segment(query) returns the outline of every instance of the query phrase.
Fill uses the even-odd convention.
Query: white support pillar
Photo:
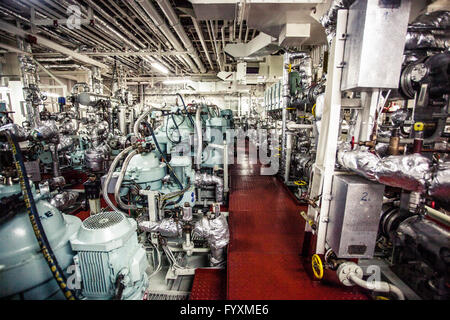
[[[321,254],[325,253],[325,244],[329,209],[331,197],[331,190],[336,158],[337,141],[339,136],[339,127],[341,107],[341,90],[342,64],[344,56],[344,47],[346,32],[348,10],[338,10],[336,35],[332,42],[329,58],[328,74],[325,95],[325,101],[322,119],[321,132],[319,139],[316,161],[313,170],[313,176],[310,193],[310,198],[320,197],[320,205],[315,208],[310,205],[308,209],[308,216],[314,219],[318,225],[317,234],[316,253]],[[310,225],[306,223],[306,231],[312,232]]]

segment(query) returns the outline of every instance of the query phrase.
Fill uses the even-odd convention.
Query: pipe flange
[[[337,275],[341,283],[345,285],[346,286],[353,286],[354,284],[350,279],[350,275],[356,276],[357,277],[361,279],[363,278],[363,272],[362,268],[355,263],[353,262],[345,262],[341,264],[340,264],[337,270]]]

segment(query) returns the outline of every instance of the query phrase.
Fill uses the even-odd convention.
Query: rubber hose
[[[16,168],[19,175],[20,184],[28,215],[41,251],[53,275],[65,297],[68,300],[76,300],[76,299],[72,292],[68,287],[66,278],[62,269],[59,264],[55,255],[51,247],[43,227],[39,216],[31,189],[24,162],[17,139],[14,135],[5,130],[8,141],[11,146]]]

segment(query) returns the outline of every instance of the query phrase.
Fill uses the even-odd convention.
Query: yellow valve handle
[[[307,184],[304,180],[296,180],[298,181],[294,181],[294,184],[298,186],[303,186]]]
[[[389,298],[382,296],[376,296],[376,298],[374,299],[379,300],[391,300]]]
[[[320,257],[316,254],[315,253],[312,257],[312,269],[315,277],[320,280],[321,278],[322,280],[323,276],[324,271],[322,262]]]
[[[422,122],[416,122],[414,125],[414,130],[417,131],[423,131],[424,129],[424,123]]]

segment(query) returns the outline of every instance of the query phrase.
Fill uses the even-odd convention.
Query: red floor
[[[200,268],[195,271],[194,281],[189,300],[226,300],[226,269],[216,269]]]
[[[333,280],[334,272],[328,272],[332,281],[312,281],[309,275],[310,264],[300,255],[304,234],[304,222],[299,213],[304,207],[298,205],[291,194],[275,176],[260,176],[260,166],[249,164],[247,158],[245,163],[233,165],[230,170],[231,182],[230,187],[229,208],[230,241],[228,249],[227,275],[218,270],[212,271],[203,268],[196,272],[190,300],[222,299],[226,298],[232,300],[300,300],[304,299],[315,300],[321,299],[332,300],[346,299],[344,300],[367,299],[367,296],[361,293],[355,288],[346,288],[339,285]],[[226,279],[226,295],[224,284]]]
[[[230,214],[229,219],[231,236],[228,251],[227,276],[227,299],[233,300],[250,299],[296,299],[366,299],[366,296],[359,293],[353,288],[345,288],[341,286],[326,284],[311,280],[304,267],[309,267],[300,255],[304,231],[304,222],[299,213],[304,207],[299,206],[277,178],[273,176],[259,176],[260,166],[245,163],[234,165],[230,171],[231,181],[229,205]]]

